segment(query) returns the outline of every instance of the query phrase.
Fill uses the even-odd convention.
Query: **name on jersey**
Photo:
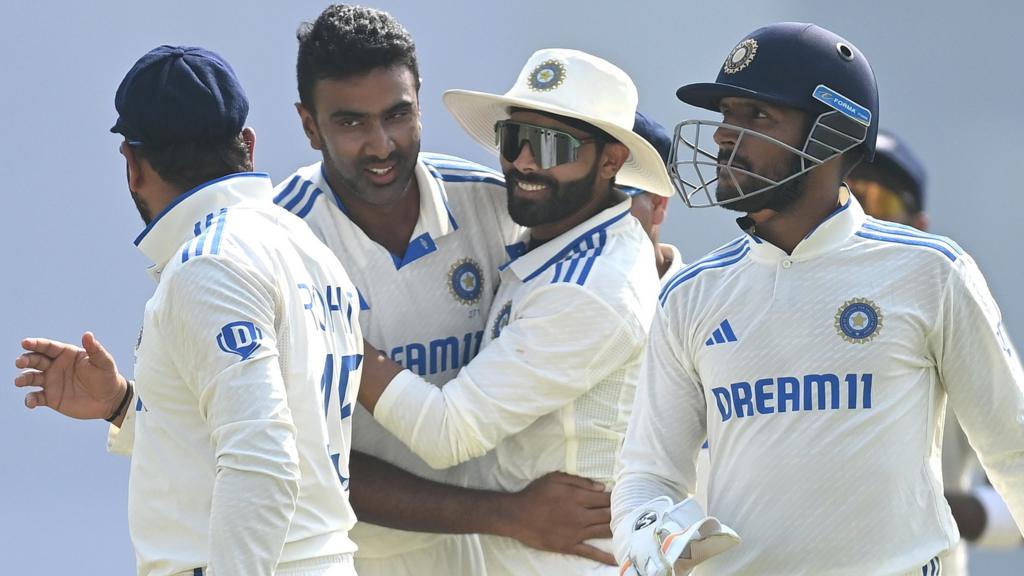
[[[457,369],[466,364],[478,353],[482,342],[483,330],[464,334],[461,338],[454,336],[436,339],[426,343],[411,343],[392,348],[390,352],[391,359],[397,363],[421,376],[431,375],[450,370]]]
[[[357,300],[355,294],[343,292],[342,287],[328,285],[323,289],[310,283],[297,283],[304,310],[309,314],[311,321],[322,331],[335,333],[340,322],[351,331],[352,303]]]
[[[711,389],[723,423],[734,418],[741,418],[787,412],[868,409],[872,409],[872,373],[850,373],[843,376],[829,373],[755,379],[752,383],[743,381]]]

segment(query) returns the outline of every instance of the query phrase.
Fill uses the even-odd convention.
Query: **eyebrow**
[[[330,114],[330,118],[366,118],[374,115],[365,112],[342,109],[337,109]],[[386,115],[394,112],[413,108],[413,102],[409,100],[401,100],[382,112],[382,115]]]

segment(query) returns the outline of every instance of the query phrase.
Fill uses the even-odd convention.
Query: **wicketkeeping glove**
[[[625,522],[615,535],[616,547],[623,559],[620,576],[681,576],[687,574],[699,563],[727,550],[741,541],[733,530],[719,522],[716,518],[707,516],[695,500],[688,498],[674,506],[669,498],[660,496],[637,509]]]

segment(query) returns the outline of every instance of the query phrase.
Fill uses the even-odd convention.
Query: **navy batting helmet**
[[[716,201],[707,193],[708,205],[723,204],[765,191],[793,179],[836,156],[862,145],[864,158],[873,158],[878,126],[878,95],[874,74],[866,58],[853,44],[834,33],[813,24],[786,22],[763,27],[749,34],[735,46],[726,59],[715,82],[684,85],[676,91],[679,99],[695,106],[718,111],[720,99],[727,97],[743,97],[798,109],[809,113],[815,120],[802,147],[798,150],[754,131],[752,136],[766,138],[784,146],[802,159],[801,171],[780,181],[772,181],[753,174],[764,186],[751,192],[740,191],[739,197]],[[709,161],[712,155],[699,149],[699,144],[683,136],[681,128],[687,125],[722,126],[721,122],[687,121],[677,127],[672,164],[676,167],[685,162],[698,170],[698,181],[692,182],[680,177],[677,170],[671,170],[674,182],[688,204],[695,205],[693,196],[715,181],[699,173],[699,165],[714,165],[720,170],[748,173],[738,168]],[[686,159],[686,151],[677,150],[680,144],[694,151],[692,159]]]

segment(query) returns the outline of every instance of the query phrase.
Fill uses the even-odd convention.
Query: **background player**
[[[620,187],[631,199],[631,212],[637,219],[653,243],[656,264],[659,276],[663,282],[684,266],[679,250],[673,245],[660,242],[660,228],[666,217],[671,194],[657,194],[636,188]],[[671,148],[671,137],[662,125],[638,111],[635,116],[633,131],[649,142],[656,150],[663,161],[667,165]]]
[[[112,421],[112,450],[132,452],[129,514],[139,573],[160,576],[182,573],[354,575],[351,554],[356,547],[346,534],[356,521],[345,490],[351,430],[347,415],[360,381],[361,333],[351,310],[358,305],[354,287],[332,253],[295,217],[271,205],[272,187],[268,175],[251,172],[255,134],[244,126],[249,103],[232,69],[220,56],[199,48],[160,46],[142,57],[122,80],[115,101],[120,116],[111,131],[125,136],[120,149],[127,162],[128,188],[147,226],[135,242],[155,264],[151,271],[159,286],[148,304],[136,352],[137,395],[91,332],[82,336],[83,348],[50,340],[24,339],[16,385],[42,387],[25,398],[27,407],[48,406],[70,417]]]
[[[322,153],[322,161],[298,170],[278,186],[275,202],[302,217],[343,262],[361,293],[360,322],[366,334],[394,360],[431,382],[443,386],[478,352],[498,281],[498,266],[524,246],[518,244],[521,228],[509,219],[503,175],[455,156],[420,153],[421,126],[418,61],[412,36],[391,14],[365,7],[333,5],[299,31],[298,77],[299,115],[311,146]],[[357,406],[355,416],[355,451],[352,462],[351,498],[361,521],[352,534],[359,545],[355,563],[360,575],[443,574],[484,574],[476,531],[512,537],[539,548],[582,555],[613,564],[610,554],[581,543],[598,529],[608,537],[609,499],[602,484],[556,472],[512,493],[465,489],[495,463],[489,458],[445,471],[435,471]]]
[[[943,565],[943,574],[954,576],[967,573],[966,541],[981,547],[998,549],[1021,546],[1021,536],[1005,503],[980,473],[980,464],[952,410],[947,410],[943,431],[942,456],[942,475],[945,494],[962,539],[950,553]],[[921,230],[927,230],[929,222],[925,209],[927,174],[924,164],[904,140],[891,133],[879,130],[874,160],[856,165],[846,180],[866,213],[879,219],[909,225]]]
[[[688,204],[720,204],[745,214],[736,220],[746,234],[676,275],[663,292],[647,358],[648,373],[638,396],[622,456],[624,469],[613,494],[613,531],[628,541],[637,515],[654,496],[670,495],[674,500],[693,491],[695,456],[706,436],[711,444],[709,512],[735,528],[745,542],[699,567],[699,573],[816,574],[935,574],[941,570],[941,555],[955,543],[955,529],[942,496],[938,456],[940,422],[947,396],[993,480],[1019,518],[1024,518],[1024,375],[985,283],[970,257],[950,240],[869,218],[841,182],[856,162],[873,154],[878,118],[877,89],[867,58],[848,41],[813,24],[781,23],[757,29],[730,52],[715,83],[685,85],[676,93],[683,101],[723,113],[723,122],[689,121],[678,126],[673,180]],[[713,134],[717,151],[693,134]],[[632,555],[631,545],[623,547],[620,560]]]

